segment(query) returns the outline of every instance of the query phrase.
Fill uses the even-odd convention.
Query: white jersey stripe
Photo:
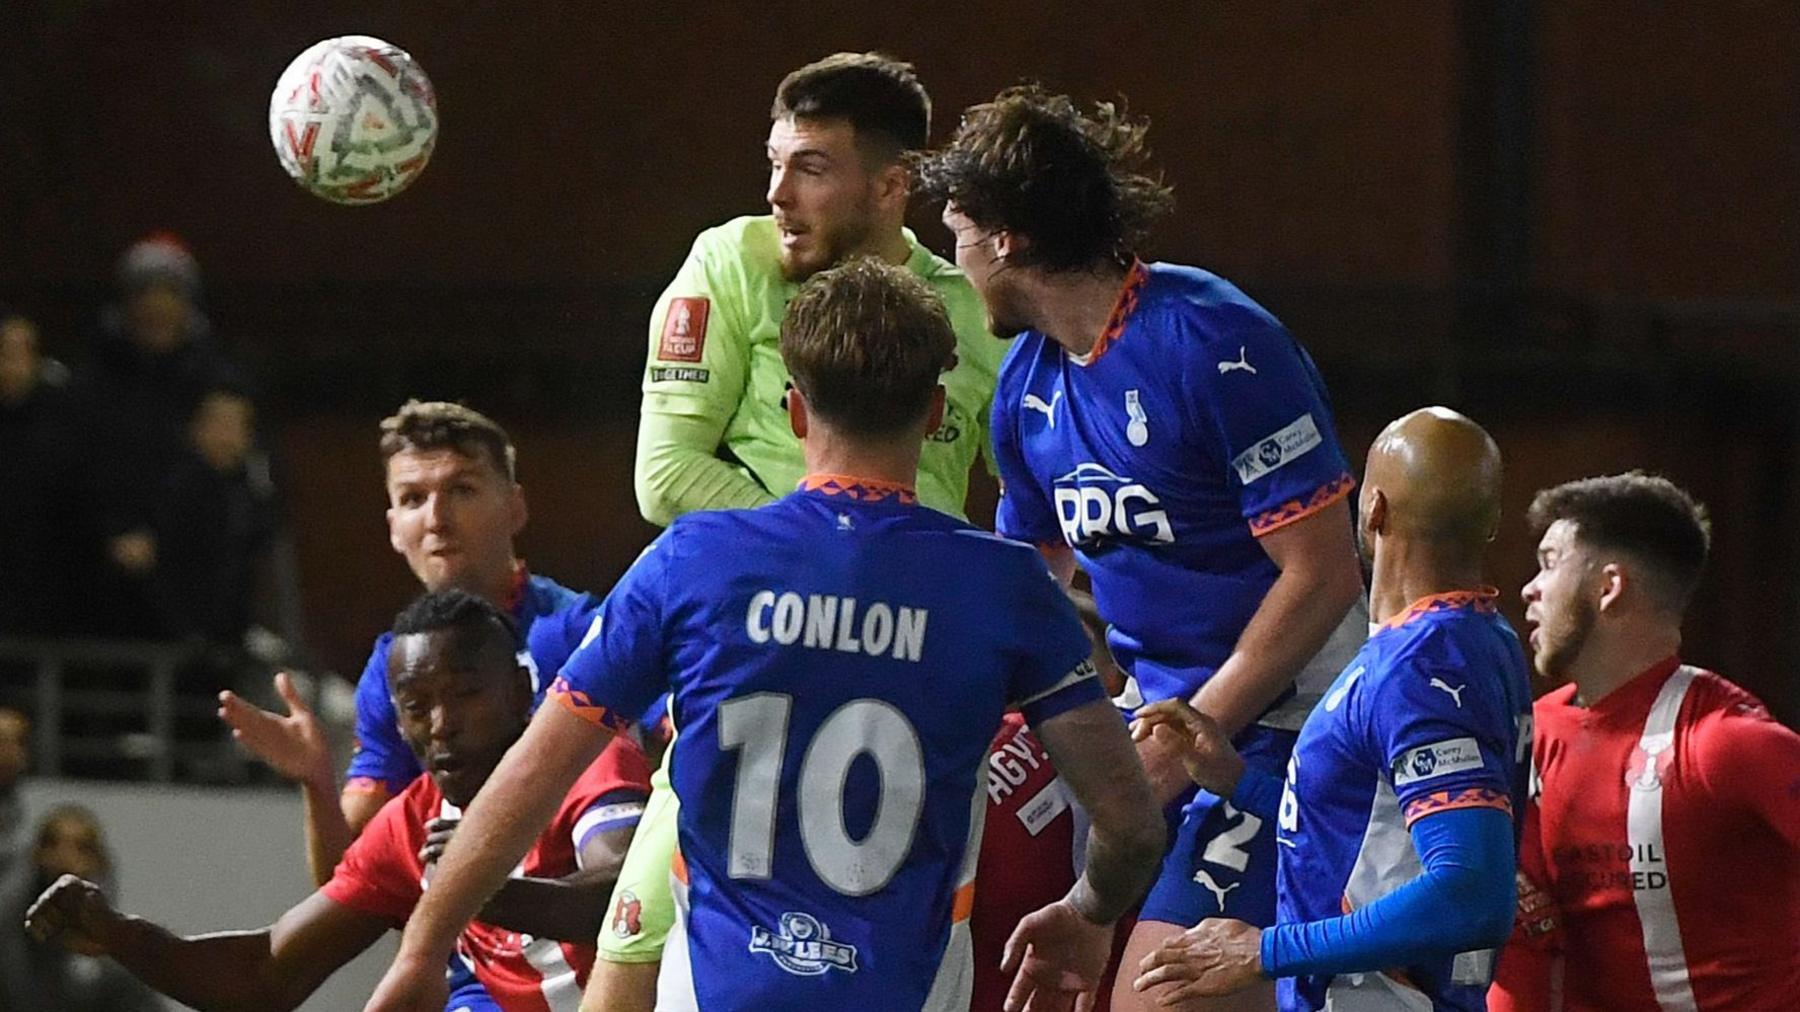
[[[1674,747],[1676,721],[1684,698],[1699,670],[1683,665],[1664,684],[1650,710],[1639,744],[1644,764],[1643,772],[1630,784],[1627,820],[1628,842],[1631,854],[1629,866],[1635,880],[1649,884],[1653,873],[1662,880],[1662,887],[1634,889],[1633,896],[1640,922],[1651,984],[1662,1012],[1696,1012],[1697,1006],[1690,980],[1674,904],[1663,834],[1663,786],[1659,768],[1667,768],[1661,757]]]
[[[567,961],[561,943],[554,939],[520,936],[523,944],[522,954],[528,963],[541,974],[540,991],[552,1012],[579,1012],[583,989],[578,984],[575,970]]]
[[[670,932],[666,939],[658,975],[655,1012],[697,1012],[698,1006],[694,976],[689,953],[687,924],[689,913],[688,885],[680,881],[671,871],[669,878],[675,916]]]

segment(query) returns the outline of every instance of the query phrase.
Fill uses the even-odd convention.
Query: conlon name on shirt
[[[746,617],[746,634],[758,645],[770,642],[878,656],[914,662],[920,661],[928,614],[927,610],[877,601],[861,604],[853,597],[763,590],[751,596]]]

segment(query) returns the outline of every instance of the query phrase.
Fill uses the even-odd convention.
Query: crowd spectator
[[[0,1010],[56,1009],[60,1012],[158,1012],[163,1007],[155,995],[112,960],[69,952],[53,944],[41,944],[31,940],[24,930],[25,912],[37,895],[66,873],[99,883],[108,893],[112,892],[112,863],[98,819],[86,808],[70,805],[54,809],[41,823],[31,860],[6,876],[4,894],[0,897],[0,973]]]
[[[200,395],[188,422],[184,444],[157,487],[150,516],[150,528],[158,549],[152,579],[159,611],[159,631],[169,637],[204,645],[212,660],[202,665],[214,684],[188,686],[210,694],[231,685],[223,670],[237,667],[243,655],[245,638],[266,595],[268,559],[279,525],[278,504],[268,456],[255,445],[255,408],[242,391],[222,386]]]
[[[160,547],[153,522],[159,488],[190,447],[189,421],[208,392],[224,387],[248,390],[246,376],[213,339],[211,325],[199,306],[199,268],[190,251],[172,234],[156,234],[132,244],[121,259],[117,272],[118,303],[105,309],[92,343],[90,360],[76,376],[85,430],[98,434],[90,452],[103,480],[96,524],[106,549],[92,589],[98,634],[157,638],[168,634],[156,603]]]
[[[0,483],[0,636],[49,636],[65,630],[71,621],[71,582],[83,556],[81,523],[84,456],[77,445],[78,431],[69,393],[69,370],[43,353],[38,326],[25,315],[0,308],[0,475],[6,476]]]

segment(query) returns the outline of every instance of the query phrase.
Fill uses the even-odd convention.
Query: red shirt
[[[428,773],[420,776],[379,811],[349,849],[322,892],[335,903],[385,918],[402,927],[419,900],[430,871],[418,860],[428,822],[440,816],[457,817],[461,812],[443,798]],[[595,948],[522,934],[475,920],[459,935],[458,951],[493,998],[506,1012],[537,1012],[576,1007],[595,957]],[[630,792],[640,800],[649,793],[650,768],[637,744],[619,736],[603,752],[570,789],[550,823],[513,875],[559,879],[577,871],[578,837]]]
[[[1513,941],[1501,958],[1489,1008],[1506,1012],[1570,1009],[1791,1010],[1800,994],[1800,737],[1773,720],[1758,699],[1715,674],[1683,666],[1671,657],[1587,708],[1573,704],[1573,685],[1551,692],[1535,704],[1534,760],[1542,785],[1527,813],[1520,857],[1521,910]]]
[[[1004,945],[1022,917],[1063,897],[1076,881],[1073,849],[1075,821],[1066,789],[1041,746],[1018,713],[1008,713],[991,747],[987,769],[989,798],[977,868],[975,896],[970,921],[974,966],[973,996],[970,1007],[975,1012],[1001,1009],[1013,979],[999,970]]]

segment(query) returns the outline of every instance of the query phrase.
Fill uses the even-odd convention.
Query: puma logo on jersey
[[[1050,428],[1055,429],[1055,406],[1064,394],[1061,390],[1056,390],[1050,401],[1046,402],[1035,394],[1026,393],[1021,404],[1025,408],[1041,412],[1046,416]]]
[[[1237,888],[1242,884],[1235,882],[1222,887],[1213,879],[1207,870],[1202,869],[1195,872],[1193,878],[1195,882],[1214,894],[1218,905],[1218,912],[1224,913],[1226,906],[1226,894],[1232,890]]]
[[[1458,709],[1462,707],[1460,693],[1466,688],[1466,684],[1461,686],[1452,687],[1442,680],[1436,677],[1432,677],[1429,682],[1430,686],[1444,691],[1452,697]]]
[[[1246,371],[1253,375],[1257,374],[1257,369],[1247,362],[1247,347],[1240,345],[1240,358],[1236,361],[1223,361],[1216,364],[1220,375],[1236,370]]]

